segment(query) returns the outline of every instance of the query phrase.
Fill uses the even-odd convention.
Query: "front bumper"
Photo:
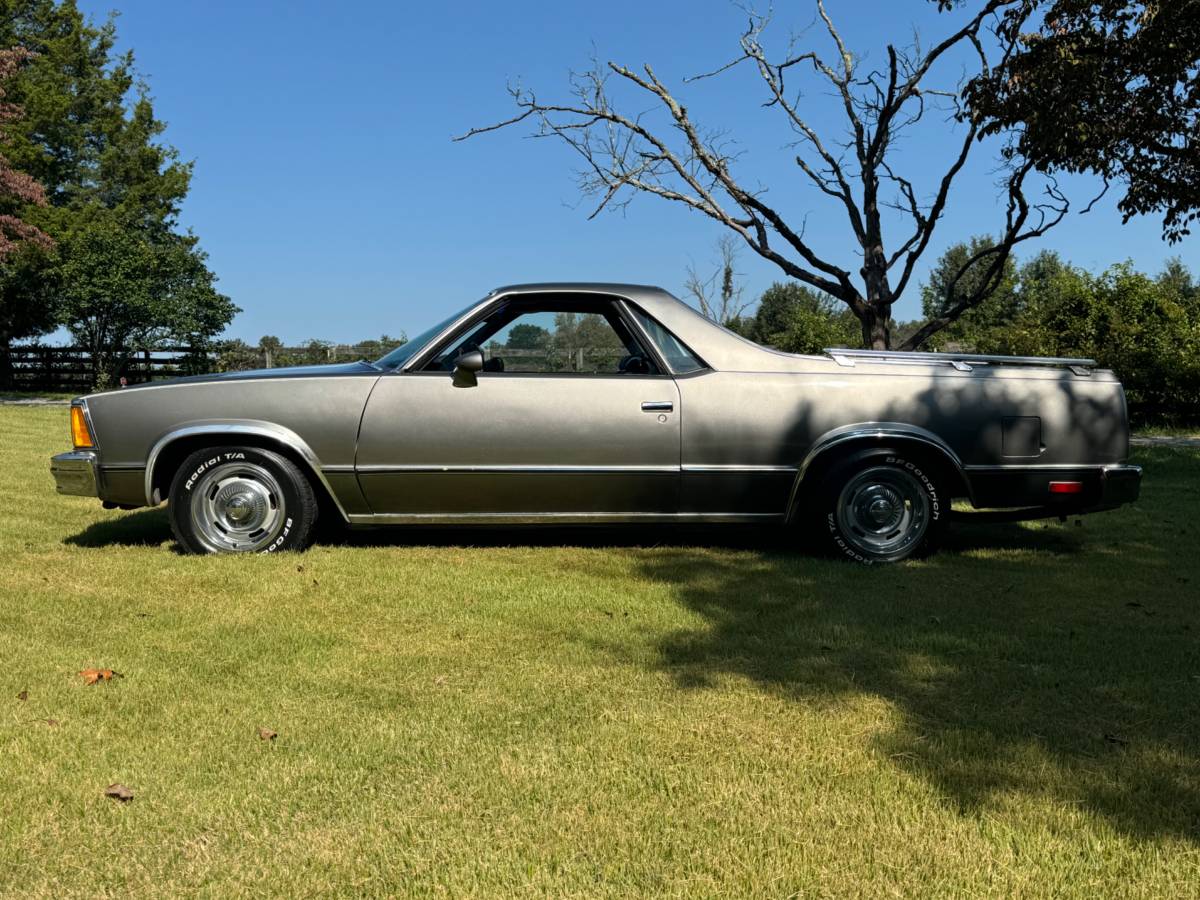
[[[90,497],[98,497],[97,458],[94,452],[86,450],[75,450],[52,457],[50,469],[55,479],[57,491],[61,494]]]

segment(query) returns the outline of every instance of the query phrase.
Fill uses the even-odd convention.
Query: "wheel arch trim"
[[[870,422],[841,426],[823,434],[812,446],[798,469],[788,501],[787,514],[789,521],[794,517],[797,501],[806,476],[814,464],[829,452],[840,446],[852,443],[877,443],[891,440],[921,444],[933,450],[950,466],[967,491],[969,497],[972,493],[971,484],[958,455],[945,441],[929,430],[909,424],[893,422]]]
[[[334,504],[345,522],[349,522],[349,518],[340,500],[325,475],[319,458],[307,443],[292,429],[271,422],[252,420],[223,420],[197,422],[176,427],[161,436],[154,444],[148,454],[145,471],[145,497],[148,506],[156,506],[161,500],[156,498],[154,483],[156,466],[163,452],[180,440],[201,436],[226,437],[250,436],[266,440],[292,452],[299,457],[311,476],[315,478]]]

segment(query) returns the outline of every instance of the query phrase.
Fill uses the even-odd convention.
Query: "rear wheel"
[[[290,460],[269,450],[250,447],[219,447],[200,450],[188,457],[177,472],[170,488],[169,516],[176,539],[187,553],[245,553],[303,549],[309,544],[317,517],[318,505],[309,480]]]
[[[833,552],[862,563],[894,562],[930,554],[941,541],[949,521],[949,495],[943,493],[938,472],[924,461],[888,451],[872,451],[855,457],[834,468],[825,479],[819,502],[820,526],[824,539]]]

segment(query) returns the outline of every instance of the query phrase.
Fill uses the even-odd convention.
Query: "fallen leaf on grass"
[[[264,727],[258,727],[257,732],[260,740],[269,741],[273,741],[278,737],[277,732]]]
[[[16,699],[22,702],[26,701],[28,698],[28,689],[23,690],[16,695]]]
[[[107,681],[111,680],[115,677],[124,677],[121,673],[108,669],[85,669],[77,673],[83,678],[86,685],[93,685],[102,680]]]
[[[112,783],[104,791],[105,796],[121,801],[122,803],[130,801],[134,798],[133,792],[127,787],[119,783]]]

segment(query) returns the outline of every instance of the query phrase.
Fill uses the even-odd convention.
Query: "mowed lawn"
[[[302,555],[194,559],[174,552],[164,511],[104,512],[96,501],[56,496],[46,462],[67,443],[66,409],[0,407],[0,894],[41,897],[229,895],[612,896],[1197,896],[1200,883],[1200,452],[1162,448],[1138,455],[1147,472],[1141,503],[1077,523],[959,527],[949,549],[927,561],[871,570],[792,552],[789,534],[759,531],[397,531],[325,543]],[[111,667],[125,677],[86,687],[78,671]],[[103,796],[114,781],[135,792],[127,804]]]

